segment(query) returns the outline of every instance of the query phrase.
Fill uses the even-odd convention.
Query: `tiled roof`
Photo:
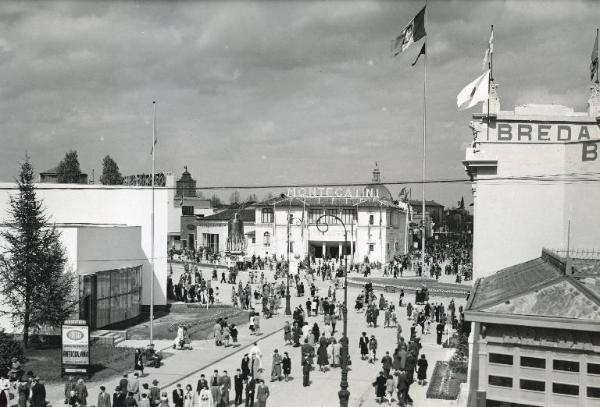
[[[255,208],[248,208],[241,210],[234,208],[230,208],[212,215],[206,216],[198,219],[198,222],[213,221],[228,221],[233,218],[233,216],[236,212],[240,212],[240,219],[245,222],[255,222]]]
[[[503,269],[488,277],[477,280],[473,292],[473,298],[470,304],[469,308],[473,310],[479,310],[490,305],[529,291],[534,288],[544,284],[560,276],[560,271],[540,257],[533,260]]]

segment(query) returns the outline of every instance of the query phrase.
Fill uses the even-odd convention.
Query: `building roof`
[[[43,175],[50,174],[54,175],[58,173],[58,166],[56,166],[52,168],[45,171],[40,172],[40,174],[45,174]]]
[[[600,321],[600,299],[599,293],[600,276],[592,276],[581,274],[576,270],[574,274],[565,274],[566,268],[565,259],[544,249],[541,257],[503,269],[488,277],[477,280],[473,288],[472,295],[465,310],[490,315],[496,315],[560,319],[586,321],[593,322]]]
[[[215,221],[228,221],[233,218],[234,214],[240,212],[240,219],[244,222],[255,222],[255,208],[251,208],[240,209],[238,208],[229,208],[215,214],[207,216],[200,218],[198,218],[198,222]]]

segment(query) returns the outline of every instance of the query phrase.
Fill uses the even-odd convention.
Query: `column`
[[[322,259],[324,260],[326,257],[326,243],[324,242],[322,242]]]
[[[343,247],[342,243],[339,243],[338,246],[338,259],[340,259],[340,262],[343,257],[342,247]]]

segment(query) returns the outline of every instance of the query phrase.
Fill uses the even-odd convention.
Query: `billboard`
[[[61,362],[63,374],[88,374],[90,366],[90,354],[89,327],[85,320],[66,320],[62,326],[62,341]]]

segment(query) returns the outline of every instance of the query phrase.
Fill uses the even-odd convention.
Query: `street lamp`
[[[342,344],[341,353],[341,375],[340,390],[338,393],[340,403],[340,407],[347,407],[349,399],[350,393],[348,390],[348,349],[347,326],[347,275],[348,271],[347,256],[344,256],[345,260],[344,283],[344,301],[342,313],[343,313],[343,335],[341,340]],[[327,222],[322,222],[323,217],[337,220],[342,226],[344,230],[344,249],[347,244],[347,229],[345,224],[339,216],[330,214],[320,216],[316,221],[316,225],[318,230],[323,233],[327,232],[329,225]]]
[[[287,283],[286,288],[286,302],[285,315],[292,315],[291,309],[290,294],[289,279],[290,281],[290,225],[295,221],[300,223],[297,224],[302,226],[303,220],[293,216],[288,209],[287,224],[287,268],[286,279]]]

